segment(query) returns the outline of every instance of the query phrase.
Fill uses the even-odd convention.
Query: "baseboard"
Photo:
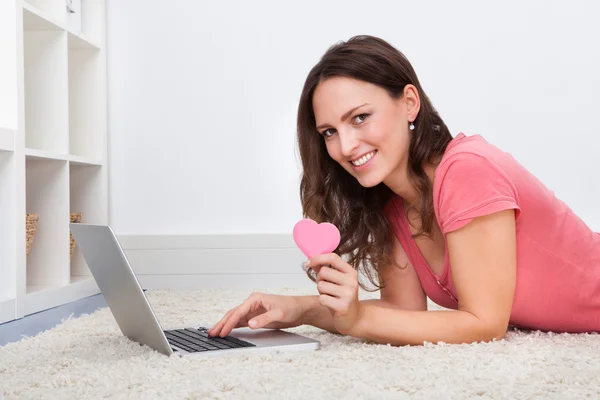
[[[180,289],[184,290],[193,289],[236,289],[252,291],[257,290],[272,289],[288,287],[288,288],[315,289],[315,294],[318,294],[315,284],[304,274],[208,274],[186,275],[166,275],[138,275],[138,279],[144,289]]]
[[[301,264],[306,258],[296,246],[291,235],[279,234],[221,234],[217,235],[118,235],[118,239],[122,246],[130,263],[143,287],[148,289],[169,288],[231,288],[248,289],[268,287],[314,287],[314,283],[308,278],[302,269]]]

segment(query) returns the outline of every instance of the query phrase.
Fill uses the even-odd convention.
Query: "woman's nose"
[[[340,139],[341,154],[345,157],[348,157],[353,154],[354,151],[357,147],[359,143],[356,133],[351,130],[343,132],[339,135]]]

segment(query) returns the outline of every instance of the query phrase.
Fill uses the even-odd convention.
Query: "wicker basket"
[[[70,216],[70,222],[73,223],[81,223],[83,214],[80,212],[78,213],[71,213]],[[70,235],[70,259],[72,259],[75,247],[75,240],[71,232]]]
[[[39,218],[36,213],[27,213],[26,216],[26,254],[29,255],[33,241],[36,231]]]

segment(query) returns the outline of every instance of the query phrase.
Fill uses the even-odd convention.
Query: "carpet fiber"
[[[122,336],[109,310],[101,309],[92,314],[65,321],[60,325],[39,335],[0,347],[0,393],[6,399],[43,398],[70,399],[121,398],[218,399],[241,398],[337,399],[360,398],[371,399],[432,398],[523,399],[536,398],[553,399],[600,398],[600,335],[574,335],[511,331],[504,340],[486,344],[454,345],[444,344],[402,347],[366,343],[355,338],[332,334],[310,326],[298,327],[290,330],[321,340],[322,346],[317,352],[252,354],[201,359],[167,357],[135,343]],[[178,291],[157,290],[146,293],[164,327],[203,321],[215,322],[229,309],[245,299],[250,292],[217,290]],[[281,289],[266,292],[287,294],[315,294],[303,290]],[[373,298],[375,294],[365,293],[360,298]]]

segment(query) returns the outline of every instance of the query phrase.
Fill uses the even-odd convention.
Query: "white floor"
[[[397,347],[370,343],[306,326],[292,330],[321,341],[321,350],[306,353],[280,352],[248,354],[237,356],[185,359],[164,356],[123,336],[109,310],[105,308],[90,315],[68,320],[51,330],[36,337],[0,347],[0,398],[107,398],[219,398],[304,399],[309,398],[364,399],[527,399],[536,398],[551,399],[600,398],[600,367],[597,350],[600,346],[600,335],[562,335],[533,332],[511,331],[505,340],[489,343],[463,345],[429,344],[422,346]],[[215,322],[229,309],[247,298],[248,290],[148,290],[148,299],[164,327],[201,322]],[[309,294],[305,291],[281,289],[270,291],[283,294]]]

